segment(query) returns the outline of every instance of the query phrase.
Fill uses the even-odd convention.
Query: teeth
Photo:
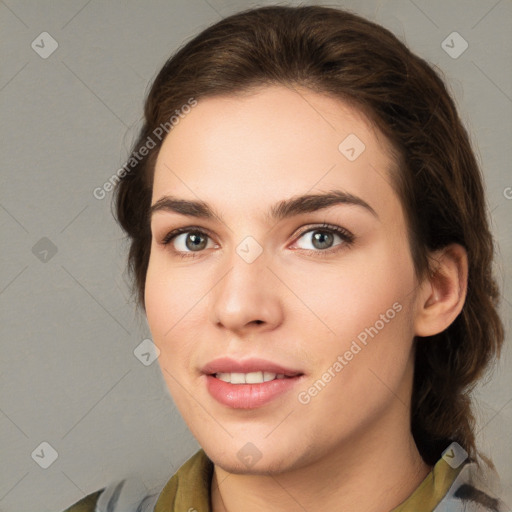
[[[268,372],[256,371],[258,372],[242,373],[219,373],[215,374],[216,378],[228,383],[237,384],[256,384],[270,381],[276,379],[281,379],[285,378],[284,374],[279,374]]]
[[[243,373],[231,373],[231,383],[236,384],[242,384],[246,383],[245,376]]]
[[[264,381],[264,377],[262,372],[260,371],[258,372],[253,372],[245,374],[245,377],[242,383],[244,382],[250,384],[260,383]],[[231,374],[234,375],[240,375],[244,378],[244,374]],[[231,381],[232,383],[236,383],[232,379]]]
[[[269,372],[263,372],[263,381],[265,382],[273,380],[277,377],[277,374]]]

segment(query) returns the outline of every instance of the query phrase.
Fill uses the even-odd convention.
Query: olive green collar
[[[194,510],[198,512],[211,512],[210,497],[210,490],[214,467],[213,463],[207,456],[202,448],[184,463],[164,487],[155,506],[154,512],[169,512]],[[401,504],[394,508],[391,512],[428,512],[433,510],[446,494],[462,467],[454,469],[441,457],[430,472],[412,494]]]

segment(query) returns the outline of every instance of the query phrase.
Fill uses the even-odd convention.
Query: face
[[[380,429],[409,428],[409,402],[413,367],[412,352],[415,291],[417,287],[401,204],[391,184],[393,165],[386,142],[360,112],[337,99],[302,89],[267,87],[242,97],[223,96],[203,99],[173,128],[162,145],[155,168],[151,221],[152,243],[145,292],[146,314],[154,342],[160,350],[159,364],[171,395],[194,436],[214,463],[232,472],[259,473],[290,470],[367,439]],[[207,204],[210,217],[205,210],[184,202]]]

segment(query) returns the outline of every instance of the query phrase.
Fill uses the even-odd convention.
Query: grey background
[[[243,8],[274,3],[219,0],[127,1],[72,0],[68,1],[0,0],[1,67],[0,93],[2,157],[0,216],[2,242],[0,280],[1,327],[0,388],[0,509],[4,511],[59,511],[86,495],[130,474],[140,475],[148,490],[163,484],[198,447],[173,405],[156,362],[146,367],[132,353],[142,340],[150,337],[145,319],[130,302],[125,269],[125,241],[110,212],[111,193],[103,200],[95,199],[91,191],[102,186],[125,161],[141,120],[143,101],[147,85],[173,51],[211,23]],[[496,270],[503,289],[502,311],[508,333],[502,361],[476,391],[479,446],[493,459],[501,475],[504,500],[512,504],[512,368],[510,344],[512,244],[509,230],[512,208],[511,142],[512,138],[512,4],[511,0],[433,1],[344,1],[321,4],[344,6],[391,29],[417,53],[441,70],[455,97],[482,164],[495,235],[500,248]],[[470,44],[467,50],[455,60],[440,45],[455,30]],[[45,470],[30,456],[44,440],[58,452],[58,459]],[[58,49],[44,60],[30,45],[44,31],[57,41]]]

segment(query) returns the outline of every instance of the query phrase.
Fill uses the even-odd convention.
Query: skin
[[[167,211],[155,211],[151,223],[153,237],[145,291],[146,313],[153,340],[160,350],[159,362],[169,390],[186,423],[215,466],[211,489],[213,511],[365,510],[386,512],[406,500],[431,470],[420,457],[409,428],[415,335],[427,336],[444,330],[460,312],[466,294],[467,260],[464,250],[455,244],[434,255],[437,271],[429,280],[417,281],[406,234],[406,223],[401,204],[391,184],[393,162],[387,141],[359,111],[335,98],[305,90],[272,85],[243,96],[220,96],[204,99],[167,135],[156,162],[152,203],[167,195],[208,202],[224,219],[198,219]],[[200,368],[221,355],[241,359],[261,357],[304,372],[301,385],[256,410],[232,409],[220,404],[209,395]],[[343,204],[277,221],[268,219],[268,208],[280,201],[304,193],[322,193],[339,188],[365,200],[377,215],[358,205]],[[299,402],[297,393],[307,390],[346,352],[359,333],[371,326],[397,302],[402,308],[307,405]],[[207,244],[192,258],[179,258],[178,251],[193,253],[185,244],[186,234],[165,247],[161,242],[172,229],[190,226],[204,228]],[[355,240],[349,244],[334,234],[327,250],[313,245],[313,236],[324,222],[350,230]],[[235,250],[246,236],[253,236],[264,252],[249,264]],[[365,150],[351,162],[337,148],[350,133],[365,143]],[[236,454],[249,441],[261,452],[261,459],[249,468]]]

